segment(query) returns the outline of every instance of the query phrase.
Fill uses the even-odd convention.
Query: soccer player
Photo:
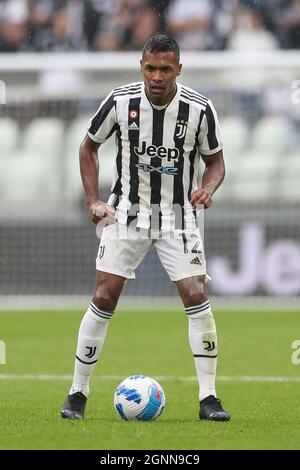
[[[135,277],[135,270],[153,243],[168,275],[176,284],[188,318],[189,338],[199,384],[200,420],[228,421],[230,417],[216,396],[215,383],[217,356],[217,339],[215,322],[205,288],[206,266],[201,235],[196,216],[196,206],[208,208],[212,205],[212,195],[223,181],[225,173],[219,125],[215,109],[209,99],[176,81],[181,72],[180,53],[176,41],[165,35],[159,34],[150,38],[144,46],[140,67],[144,81],[115,88],[101,104],[97,112],[91,120],[87,134],[80,148],[80,160],[81,174],[91,218],[95,224],[102,223],[104,227],[96,261],[96,285],[92,299],[80,325],[76,355],[73,384],[61,411],[61,417],[69,419],[83,419],[89,391],[89,380],[100,354],[106,335],[109,322],[113,315],[125,281]],[[116,131],[117,149],[115,172],[111,193],[107,204],[99,199],[98,179],[98,150],[100,145]],[[205,163],[201,187],[197,187],[200,157]]]

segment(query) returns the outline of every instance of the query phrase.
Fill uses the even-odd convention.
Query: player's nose
[[[153,72],[152,80],[156,82],[158,82],[162,81],[162,76],[160,71],[158,70],[157,70]]]

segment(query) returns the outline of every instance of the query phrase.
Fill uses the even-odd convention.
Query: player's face
[[[168,51],[170,52],[161,52],[154,54],[147,52],[144,53],[141,62],[140,60],[141,70],[143,76],[147,95],[151,102],[159,106],[167,104],[172,99],[176,92],[176,77],[180,75],[182,66],[179,62],[174,52]]]

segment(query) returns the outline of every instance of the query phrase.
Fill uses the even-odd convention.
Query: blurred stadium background
[[[94,263],[98,242],[94,225],[89,222],[79,173],[78,150],[89,120],[112,87],[141,79],[139,69],[140,50],[147,37],[158,31],[166,31],[175,37],[181,46],[184,71],[179,81],[212,98],[219,115],[224,139],[227,176],[222,188],[216,194],[214,207],[205,214],[205,242],[209,273],[213,277],[208,289],[219,305],[299,306],[300,282],[300,92],[300,2],[296,0],[169,0],[164,1],[146,0],[0,0],[0,191],[0,286],[1,306],[85,306],[94,285]],[[152,249],[138,271],[137,280],[126,285],[122,302],[151,305],[155,296],[159,305],[179,302],[175,291]],[[114,160],[114,141],[110,140],[100,150],[100,179],[102,200],[108,196]]]

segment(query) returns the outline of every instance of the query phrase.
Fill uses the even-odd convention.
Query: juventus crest
[[[180,139],[184,138],[186,133],[188,122],[183,120],[177,120],[177,122],[175,132],[175,136],[179,139]]]

